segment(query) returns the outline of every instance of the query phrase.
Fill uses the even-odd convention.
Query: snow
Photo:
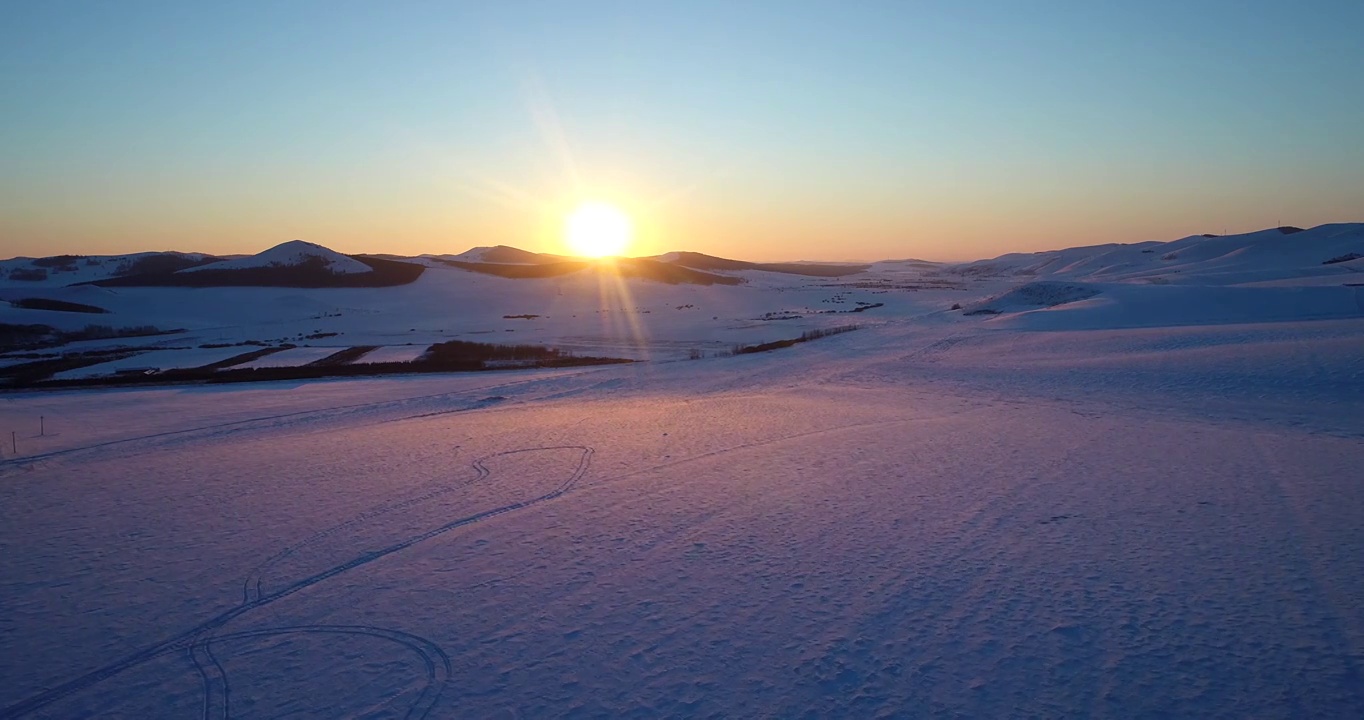
[[[292,367],[306,365],[330,356],[345,348],[339,347],[296,347],[269,354],[252,361],[234,367],[239,369],[244,368],[259,368]]]
[[[65,286],[105,279],[124,274],[125,270],[138,260],[159,255],[175,255],[194,260],[201,260],[210,256],[200,253],[165,252],[144,252],[107,256],[80,256],[69,266],[42,266],[34,264],[35,258],[19,257],[0,261],[0,282],[10,286],[3,299],[12,299],[22,297],[47,297],[44,293],[31,291]],[[47,276],[41,280],[16,280],[10,278],[16,270],[21,271],[44,270]]]
[[[489,262],[484,258],[491,253],[495,253],[499,247],[489,246],[478,246],[459,254],[436,256],[445,259],[466,262]]]
[[[163,370],[199,367],[231,358],[254,349],[250,347],[235,346],[224,348],[181,348],[154,350],[137,354],[129,357],[58,373],[54,378],[59,379],[72,379],[113,375],[120,371],[138,368],[152,368]]]
[[[1029,310],[1040,307],[1054,307],[1087,299],[1099,294],[1102,290],[1091,285],[1050,281],[1039,281],[1024,284],[992,298],[972,308],[969,312],[986,312],[998,314],[1007,311]]]
[[[1101,245],[1027,254],[1012,254],[951,268],[952,272],[970,275],[1017,275],[1099,281],[1129,281],[1147,279],[1179,284],[1189,283],[1226,285],[1318,274],[1338,276],[1351,274],[1351,269],[1322,264],[1327,260],[1353,252],[1364,252],[1364,223],[1324,225],[1300,232],[1286,234],[1276,229],[1236,235],[1209,237],[1198,235],[1166,243],[1141,243],[1130,245]]]
[[[356,363],[381,363],[410,362],[422,356],[429,346],[422,344],[405,346],[388,346],[378,347],[362,356]]]
[[[707,287],[570,279],[518,281],[433,268],[413,285],[379,289],[125,289],[108,303],[116,318],[183,321],[189,336],[339,332],[333,348],[298,348],[270,356],[295,362],[357,344],[385,345],[361,359],[420,350],[435,337],[553,340],[674,360],[686,349],[797,336],[802,329],[858,322],[862,329],[763,354],[553,370],[82,391],[8,392],[0,402],[0,431],[16,432],[0,463],[0,678],[0,717],[164,716],[677,717],[1359,717],[1364,715],[1364,523],[1359,478],[1364,442],[1364,289],[1320,280],[1351,275],[1304,260],[1344,245],[1339,228],[1237,240],[1241,249],[1286,240],[1302,248],[1232,257],[1213,247],[1166,283],[1152,282],[1146,245],[1102,247],[961,266],[878,263],[866,277]],[[966,316],[962,311],[992,301],[1000,315]],[[857,302],[886,304],[854,315]]]
[[[450,260],[475,263],[512,264],[540,264],[576,260],[581,259],[544,253],[532,253],[508,246],[480,246],[455,255],[424,256]]]
[[[342,274],[350,274],[372,272],[371,268],[362,262],[336,252],[320,245],[299,240],[282,243],[255,255],[243,258],[220,261],[179,271],[185,273],[207,270],[235,270],[276,266],[296,266],[317,258],[333,273]]]
[[[1360,299],[1364,297],[1360,289],[1342,286],[1270,287],[1208,287],[1116,285],[1099,286],[1103,294],[1050,308],[997,319],[990,322],[1015,328],[1042,329],[1090,329],[1220,324],[1355,318],[1361,315]]]

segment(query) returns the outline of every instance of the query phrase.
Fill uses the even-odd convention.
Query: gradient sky
[[[297,237],[347,252],[441,253],[494,244],[561,252],[560,219],[581,197],[612,201],[636,218],[636,255],[684,249],[755,260],[964,259],[1090,243],[1172,239],[1190,234],[1364,219],[1364,2],[1167,1],[1137,2],[746,2],[742,0],[513,2],[66,2],[43,0],[0,3],[0,256],[161,250],[248,253]]]

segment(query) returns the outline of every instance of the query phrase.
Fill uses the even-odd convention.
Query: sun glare
[[[627,215],[616,207],[603,202],[587,202],[579,206],[565,218],[564,229],[565,241],[575,254],[590,257],[618,256],[628,248],[632,235],[632,224]]]

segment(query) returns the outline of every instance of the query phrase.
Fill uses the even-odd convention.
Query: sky
[[[562,218],[585,199],[614,203],[634,219],[634,255],[689,250],[753,260],[975,259],[1010,252],[1364,219],[1364,2],[1344,1],[940,2],[565,1],[561,2],[115,2],[46,0],[0,4],[0,255],[109,254],[149,250],[250,253],[301,238],[347,253],[457,253],[474,246],[504,244],[543,252],[563,252]]]

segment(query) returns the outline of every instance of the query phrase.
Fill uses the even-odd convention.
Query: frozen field
[[[296,347],[269,354],[257,359],[236,367],[245,368],[260,368],[293,367],[305,365],[321,360],[345,348],[337,347]]]
[[[156,368],[163,370],[185,368],[195,368],[225,360],[247,352],[249,348],[234,346],[225,348],[184,348],[153,350],[117,360],[88,366],[60,373],[53,377],[60,379],[72,379],[113,375],[120,371],[138,368]]]
[[[1343,283],[1356,269],[1321,266],[1318,255],[1350,248],[1334,235],[1292,275],[1279,254],[1257,264],[1218,260],[1224,244],[1190,241],[1166,253],[1099,247],[930,271],[893,264],[865,287],[765,278],[746,287],[631,286],[634,311],[594,312],[555,281],[513,287],[494,277],[463,287],[413,284],[362,306],[363,290],[315,292],[317,307],[347,307],[342,344],[407,334],[440,338],[439,312],[402,314],[428,290],[448,297],[501,287],[500,301],[454,320],[465,331],[639,350],[656,361],[576,369],[0,395],[0,487],[0,718],[137,717],[1027,717],[1364,718],[1364,289]],[[774,339],[852,320],[863,328],[770,353],[669,362],[687,350]],[[1159,263],[1179,260],[1176,282],[1148,282]],[[565,324],[536,316],[564,292]],[[882,302],[873,312],[842,314],[853,302]],[[288,327],[314,333],[332,314]],[[280,290],[242,290],[264,303]]]
[[[21,438],[25,459],[0,465],[3,626],[3,716],[247,717],[750,716],[1016,716],[1353,717],[1364,711],[1359,659],[1364,649],[1364,496],[1357,492],[1364,442],[1360,320],[1240,328],[1241,338],[1218,328],[1031,336],[951,327],[869,329],[759,356],[583,370],[10,396],[2,407],[5,427],[45,414],[50,436]]]
[[[366,363],[410,362],[424,355],[429,346],[424,344],[405,346],[384,346],[378,347],[365,354],[355,362]]]

